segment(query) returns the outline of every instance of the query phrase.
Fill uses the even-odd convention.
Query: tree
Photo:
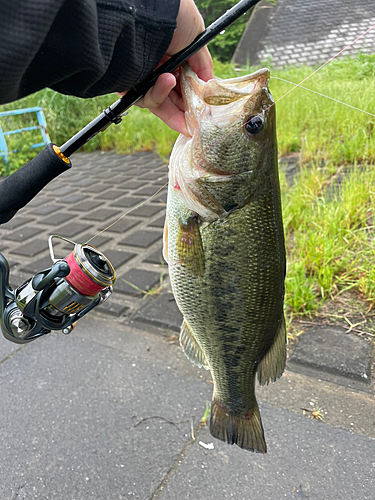
[[[226,29],[224,33],[220,34],[208,44],[212,56],[223,62],[229,62],[232,56],[249,19],[251,12],[247,12]],[[196,4],[205,21],[206,27],[223,14],[230,8],[236,4],[238,0],[196,0]]]

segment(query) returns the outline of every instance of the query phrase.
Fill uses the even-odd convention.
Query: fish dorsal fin
[[[260,385],[264,385],[269,384],[270,381],[274,382],[281,376],[285,368],[286,358],[286,352],[287,336],[284,316],[282,316],[276,336],[269,350],[259,364],[257,372],[258,381]]]
[[[179,342],[188,360],[192,363],[200,368],[204,368],[208,371],[209,367],[204,355],[193,334],[190,328],[185,319],[184,319],[181,327],[180,334]]]

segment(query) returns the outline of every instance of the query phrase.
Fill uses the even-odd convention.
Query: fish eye
[[[263,128],[264,123],[262,118],[258,115],[253,115],[247,119],[244,125],[244,127],[247,133],[251,135],[257,135]]]

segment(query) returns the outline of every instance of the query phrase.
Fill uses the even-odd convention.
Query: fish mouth
[[[188,64],[184,64],[180,69],[181,90],[185,108],[185,116],[189,133],[193,135],[194,131],[198,126],[198,118],[204,113],[215,118],[215,122],[221,126],[229,126],[240,118],[244,111],[249,115],[259,113],[264,110],[264,106],[259,108],[259,103],[257,98],[261,94],[266,95],[266,104],[270,106],[273,102],[268,90],[268,84],[270,77],[270,71],[266,68],[262,68],[251,74],[239,77],[223,80],[217,77],[205,82],[198,77]]]

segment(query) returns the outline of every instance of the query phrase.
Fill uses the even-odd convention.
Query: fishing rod
[[[61,330],[66,334],[71,332],[76,322],[95,307],[109,298],[116,279],[115,270],[105,255],[89,244],[78,244],[60,236],[52,235],[49,239],[49,248],[53,266],[38,273],[14,290],[9,285],[9,264],[0,252],[0,321],[3,334],[8,340],[20,344],[24,344],[49,333],[53,330]],[[188,46],[174,55],[154,71],[150,76],[128,91],[126,95],[113,104],[60,147],[50,142],[35,158],[0,183],[0,224],[8,222],[21,208],[25,206],[51,181],[72,166],[69,157],[97,134],[105,130],[112,124],[119,124],[128,109],[146,94],[161,74],[174,72],[177,68],[237,19],[257,4],[261,0],[241,0],[208,27]],[[53,249],[53,238],[63,239],[74,245],[73,251],[64,259],[55,259]]]

